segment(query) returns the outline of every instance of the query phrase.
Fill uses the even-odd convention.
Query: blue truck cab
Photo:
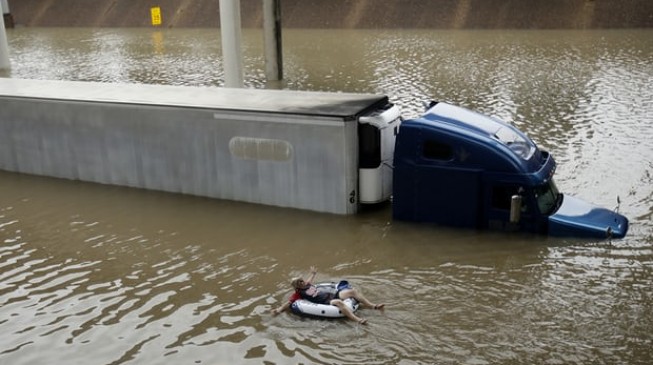
[[[431,102],[426,112],[419,118],[403,121],[396,137],[393,178],[393,219],[433,223],[450,226],[483,229],[530,232],[558,236],[569,236],[593,238],[624,237],[628,229],[628,218],[613,211],[590,204],[559,192],[553,180],[556,164],[552,156],[547,152],[538,148],[534,142],[516,128],[496,118],[488,117],[466,109],[441,102]]]

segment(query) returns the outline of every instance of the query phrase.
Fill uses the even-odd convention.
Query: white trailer
[[[392,193],[392,167],[395,138],[400,121],[400,111],[382,95],[148,85],[8,79],[0,79],[0,170],[101,183],[340,214],[354,214],[361,203],[377,203],[388,199]]]

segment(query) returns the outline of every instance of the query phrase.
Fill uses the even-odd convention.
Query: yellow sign
[[[161,25],[162,22],[161,11],[160,7],[152,7],[151,10],[151,21],[153,26],[160,25]]]

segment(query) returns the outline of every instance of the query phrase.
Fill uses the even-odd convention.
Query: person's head
[[[306,286],[306,282],[302,278],[298,277],[291,280],[291,286],[295,289],[302,289]]]

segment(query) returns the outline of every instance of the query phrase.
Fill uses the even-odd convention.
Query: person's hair
[[[291,282],[291,286],[295,289],[298,289],[298,282],[304,280],[300,277],[295,277],[297,278],[293,278]]]

